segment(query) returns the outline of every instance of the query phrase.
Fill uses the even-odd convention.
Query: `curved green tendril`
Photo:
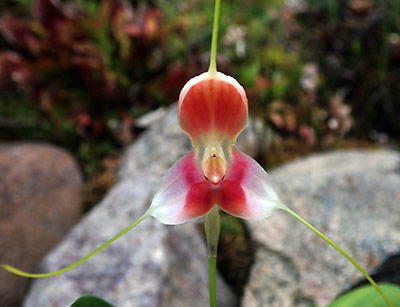
[[[1,267],[9,272],[23,277],[36,278],[41,278],[54,276],[63,273],[72,269],[81,264],[105,248],[129,231],[137,225],[151,214],[149,209],[147,212],[134,222],[122,231],[103,244],[85,257],[71,265],[64,268],[60,270],[52,272],[39,274],[29,273],[18,269],[12,266],[5,264],[1,264],[0,267]]]
[[[216,74],[217,72],[217,65],[216,61],[217,53],[217,45],[218,33],[220,14],[220,0],[215,0],[214,18],[213,23],[213,28],[212,39],[211,48],[210,63],[208,72],[211,74]]]
[[[390,301],[387,297],[382,290],[370,276],[356,261],[341,248],[326,236],[308,222],[305,220],[292,210],[282,203],[281,202],[280,208],[289,213],[303,224],[310,229],[320,237],[334,248],[348,260],[352,264],[360,271],[369,282],[378,292],[389,307],[394,307]]]

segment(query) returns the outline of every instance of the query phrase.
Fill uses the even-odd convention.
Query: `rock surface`
[[[84,295],[97,295],[107,300],[115,306],[187,307],[208,306],[208,271],[205,245],[195,222],[177,226],[166,226],[149,217],[130,232],[84,264],[62,275],[46,279],[35,281],[24,303],[24,307],[48,306],[61,307],[68,306],[78,297]],[[176,106],[170,108],[165,116],[152,125],[149,131],[145,132],[139,140],[128,149],[121,165],[117,184],[106,196],[103,201],[94,208],[56,249],[47,256],[41,266],[39,271],[52,271],[72,263],[84,256],[127,226],[146,211],[162,177],[170,166],[181,156],[190,150],[190,142],[180,129],[177,123]],[[218,283],[218,299],[220,307],[235,307],[235,298],[219,278]]]
[[[9,144],[0,146],[0,172],[1,176],[0,189],[0,263],[7,263],[18,266],[25,270],[32,271],[40,260],[66,233],[79,219],[81,215],[81,189],[82,181],[79,169],[72,157],[66,152],[49,145],[31,144],[20,143],[22,144]],[[27,287],[29,280],[9,274],[3,270],[0,270],[0,306],[19,306]]]
[[[398,153],[393,151],[341,151],[313,156],[290,163],[272,172],[271,177],[283,202],[319,229],[356,259],[368,272],[373,273],[390,255],[400,254],[400,205],[400,158]],[[361,275],[349,262],[307,228],[285,212],[276,212],[268,220],[248,223],[249,229],[257,248],[250,278],[241,306],[246,307],[259,307],[264,306],[275,307],[311,306],[315,303],[319,306],[325,306],[340,293],[360,281]]]

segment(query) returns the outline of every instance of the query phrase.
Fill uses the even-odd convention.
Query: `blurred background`
[[[143,130],[136,120],[149,112],[176,102],[180,91],[187,80],[207,69],[212,28],[213,2],[201,0],[156,0],[152,1],[118,0],[1,0],[0,6],[0,142],[31,141],[54,144],[70,152],[76,160],[83,175],[83,211],[88,211],[114,183],[116,169],[122,150],[136,139]],[[233,76],[244,86],[248,94],[250,115],[264,135],[256,159],[267,168],[309,153],[335,148],[374,148],[382,146],[398,147],[400,132],[400,1],[392,0],[233,0],[223,1],[218,51],[218,69]],[[237,240],[235,250],[226,252],[233,258],[239,253],[241,260],[235,262],[239,271],[250,263],[251,249],[243,238],[246,234],[240,223],[233,219],[226,222],[227,228],[233,227],[235,235],[226,240]],[[245,273],[229,277],[240,292]]]
[[[141,133],[134,120],[147,112],[175,102],[182,87],[189,78],[204,71],[208,66],[213,6],[206,1],[166,1],[74,0],[61,2],[46,0],[3,0],[0,5],[0,141],[29,140],[48,142],[59,145],[73,154],[79,162],[85,178],[89,207],[96,195],[113,182],[111,176],[101,176],[107,167],[111,169],[122,147],[130,143]],[[268,167],[307,152],[340,146],[374,146],[378,143],[396,143],[400,130],[400,1],[346,0],[317,1],[313,0],[237,0],[223,2],[218,57],[219,70],[235,77],[246,89],[249,99],[251,116],[261,123],[265,133],[265,143],[261,145],[258,160]]]

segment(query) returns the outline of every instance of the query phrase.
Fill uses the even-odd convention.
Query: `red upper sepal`
[[[213,74],[207,72],[189,80],[182,90],[180,94],[178,106],[178,116],[181,127],[191,138],[195,145],[199,139],[208,140],[211,138],[216,139],[228,139],[233,143],[236,137],[245,126],[248,116],[248,104],[246,95],[244,89],[235,79],[220,72]]]

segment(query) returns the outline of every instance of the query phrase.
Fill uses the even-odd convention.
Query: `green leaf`
[[[84,296],[79,298],[70,306],[75,307],[112,307],[112,305],[104,300],[98,297],[94,296]]]
[[[242,68],[240,72],[240,79],[242,83],[245,87],[253,87],[256,77],[259,72],[261,67],[259,62],[257,61],[256,61],[251,64]]]
[[[357,307],[361,306],[366,307],[383,307],[387,306],[387,305],[377,291],[370,285],[366,285],[357,288],[337,298],[334,302],[329,305],[329,307]],[[383,283],[378,285],[389,299],[394,306],[400,306],[400,286],[393,284]]]

